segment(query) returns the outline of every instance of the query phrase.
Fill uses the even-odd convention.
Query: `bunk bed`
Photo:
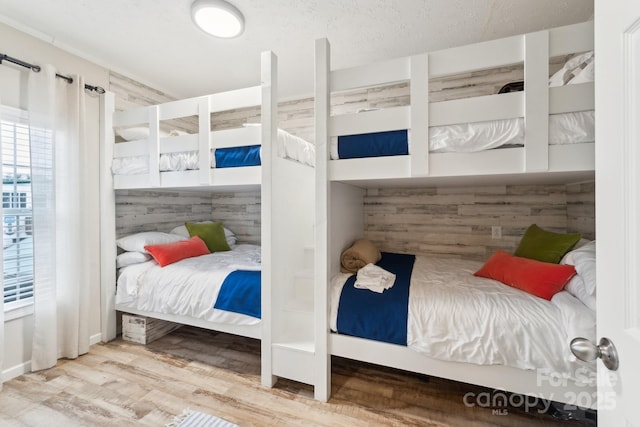
[[[491,185],[497,183],[568,183],[594,180],[595,144],[593,136],[594,83],[578,79],[571,85],[565,78],[560,85],[549,82],[549,59],[560,57],[573,58],[586,53],[585,57],[593,57],[593,24],[589,22],[559,28],[342,70],[331,70],[329,42],[324,39],[316,41],[316,221],[316,284],[317,348],[328,354],[527,395],[572,404],[580,393],[595,393],[595,383],[553,382],[540,370],[528,366],[498,362],[487,364],[422,354],[403,345],[336,333],[335,306],[330,303],[336,300],[336,277],[340,277],[340,254],[364,234],[363,198],[367,188],[454,185]],[[429,103],[430,79],[509,66],[521,63],[524,70],[523,90]],[[409,82],[409,105],[342,114],[331,106],[331,99],[349,91],[393,85],[399,82]],[[521,139],[505,138],[495,145],[481,139],[477,148],[443,148],[434,142],[442,133],[444,142],[456,136],[450,126],[469,129],[475,126],[503,126],[505,120],[523,128],[508,131]],[[566,136],[566,129],[554,132],[559,115],[568,115],[587,126],[579,130],[580,138],[556,145],[552,140],[558,136]],[[316,384],[316,396],[327,399],[330,393],[331,356],[316,365],[325,379]],[[395,148],[380,148],[387,137],[395,141]],[[354,147],[336,148],[336,143],[346,142]],[[588,399],[587,406],[596,407],[595,399]]]
[[[115,189],[168,188],[206,186],[218,187],[229,186],[259,186],[261,182],[262,124],[246,123],[242,127],[211,131],[211,113],[260,105],[262,87],[258,86],[248,88],[119,112],[114,113],[113,123],[116,135],[125,140],[113,145],[112,170]],[[314,148],[312,144],[281,129],[277,129],[276,137],[273,141],[279,155],[312,166],[314,161]],[[197,132],[191,133],[175,130],[161,130],[160,122],[196,115],[198,123]]]
[[[272,294],[278,295],[286,282],[291,280],[300,264],[279,263],[273,246],[280,245],[284,256],[296,261],[304,249],[299,237],[312,228],[312,202],[314,146],[305,141],[277,128],[277,59],[272,52],[263,52],[261,60],[261,84],[257,86],[123,111],[115,111],[113,93],[107,93],[102,104],[101,141],[101,242],[102,339],[106,341],[116,337],[116,312],[127,313],[259,339],[262,347],[262,383],[268,386],[273,385],[271,356],[272,316]],[[145,190],[179,192],[243,192],[260,190],[261,206],[261,246],[240,243],[220,251],[212,249],[203,237],[211,255],[190,247],[193,257],[175,260],[166,265],[146,246],[182,244],[188,241],[171,233],[164,233],[149,224],[148,233],[139,233],[135,236],[116,236],[115,190]],[[241,308],[239,313],[218,305],[228,278],[238,271],[249,274],[240,280],[251,281],[251,292],[255,291],[255,281],[260,281],[258,294],[250,297],[260,307]],[[260,123],[247,123],[235,129],[212,130],[212,113],[246,108],[259,107]],[[134,254],[149,252],[156,258],[123,268],[117,282],[121,289],[116,289],[116,258],[124,250]],[[301,202],[297,210],[276,216],[272,211],[273,207],[287,204],[290,197]],[[198,123],[195,129],[177,132],[167,127],[186,118]],[[168,300],[153,294],[161,288],[169,292]],[[137,243],[130,247],[122,241],[130,237]],[[171,247],[168,253],[170,258],[182,249]],[[306,210],[311,211],[300,219],[294,216]],[[272,287],[275,278],[280,281],[278,287]],[[148,287],[149,277],[157,286]],[[185,291],[184,286],[197,286]],[[291,188],[288,182],[299,184]]]
[[[324,64],[319,77],[320,96],[333,96],[353,90],[409,82],[409,105],[380,109],[371,109],[343,114],[333,113],[329,107],[318,111],[329,147],[327,179],[357,184],[359,180],[370,184],[373,180],[398,181],[423,177],[430,181],[459,181],[462,176],[501,176],[506,179],[523,174],[541,173],[580,177],[592,176],[595,163],[593,133],[594,83],[577,79],[549,87],[549,59],[577,53],[593,51],[592,24],[581,24],[561,28],[417,55],[359,67],[329,71],[329,46],[326,40],[317,42],[316,58]],[[513,65],[524,64],[524,90],[429,103],[429,84],[432,79]],[[479,134],[479,139],[469,142],[464,141],[464,132]],[[575,132],[575,138],[569,138],[570,130]],[[496,139],[489,142],[487,135]]]

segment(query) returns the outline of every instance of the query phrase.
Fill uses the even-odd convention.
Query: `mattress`
[[[121,268],[117,282],[116,303],[119,309],[131,308],[147,312],[170,314],[200,319],[211,322],[239,325],[248,325],[257,324],[261,319],[240,312],[213,308],[221,305],[218,297],[224,292],[223,285],[228,277],[236,271],[260,271],[261,246],[243,244],[233,246],[231,251],[213,253],[197,257],[184,259],[161,268],[154,260]]]
[[[224,148],[211,150],[211,168],[255,166],[260,165],[261,149],[259,145],[248,145],[244,146]],[[277,148],[278,156],[311,166],[315,166],[315,146],[305,140],[278,128]],[[198,151],[187,151],[161,154],[159,161],[160,172],[194,170],[199,169],[199,158]],[[112,164],[112,171],[114,175],[132,175],[147,174],[149,170],[149,156],[132,156],[128,157],[114,158]]]
[[[514,118],[510,119],[429,127],[429,151],[434,153],[457,152],[474,152],[509,146],[524,146],[524,118]],[[330,145],[332,159],[338,159],[368,157],[374,157],[386,155],[403,155],[411,152],[411,143],[405,130],[331,138]],[[549,145],[559,145],[591,142],[595,141],[595,111],[585,111],[550,115],[549,120]],[[404,132],[404,141],[401,140],[401,132]]]
[[[416,257],[411,278],[407,315],[406,345],[413,350],[435,359],[484,365],[503,365],[526,370],[543,369],[566,374],[575,379],[588,380],[595,378],[595,364],[577,361],[568,348],[570,340],[578,336],[595,339],[595,313],[566,291],[562,291],[548,301],[493,280],[473,276],[483,263],[468,260]],[[339,274],[332,279],[330,293],[330,326],[332,331],[340,333],[338,319],[342,289],[350,274]],[[370,290],[360,289],[365,295]]]

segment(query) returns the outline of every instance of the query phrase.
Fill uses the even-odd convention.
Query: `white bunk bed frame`
[[[535,372],[502,366],[470,364],[437,360],[401,346],[332,333],[329,328],[329,279],[340,271],[340,253],[364,234],[363,196],[366,187],[441,185],[476,185],[507,182],[514,183],[576,182],[593,178],[595,166],[595,143],[548,146],[548,114],[594,109],[593,83],[548,88],[549,58],[593,49],[593,23],[580,24],[393,60],[377,64],[335,71],[330,70],[330,48],[326,39],[316,41],[316,285],[316,350],[325,356],[317,359],[318,380],[315,392],[316,398],[328,400],[331,388],[331,355],[338,356],[477,385],[574,404],[579,393],[595,393],[595,387],[575,385],[570,381],[560,386]],[[525,147],[496,149],[475,153],[428,153],[428,126],[509,118],[514,116],[525,117]],[[428,78],[492,68],[524,61],[525,91],[432,103],[428,103]],[[330,160],[329,137],[390,130],[409,129],[411,153],[407,156]],[[411,106],[337,116],[330,116],[330,97],[333,92],[388,84],[404,80],[410,80]]]
[[[594,83],[548,88],[550,58],[593,49],[593,24],[589,22],[407,57],[346,69],[330,71],[330,48],[326,38],[316,42],[316,62],[326,63],[326,72],[316,75],[317,96],[328,97],[331,93],[410,81],[410,105],[379,110],[331,116],[329,111],[316,111],[318,118],[327,128],[327,138],[345,135],[408,129],[411,151],[409,155],[355,159],[328,160],[327,179],[371,185],[374,180],[385,181],[385,185],[399,185],[409,177],[414,185],[417,178],[424,177],[424,182],[465,182],[459,177],[500,175],[503,182],[526,173],[563,174],[568,179],[592,177],[595,166],[595,143],[548,145],[548,115],[553,114],[594,110]],[[504,148],[471,153],[430,153],[428,149],[429,127],[504,119],[525,117],[525,142],[523,147]],[[512,65],[524,62],[525,91],[428,103],[429,79]],[[319,154],[325,149],[317,141]]]
[[[278,295],[283,291],[272,288],[273,279],[293,278],[300,263],[274,262],[276,252],[296,261],[310,240],[298,238],[286,239],[286,235],[303,236],[306,229],[311,233],[315,205],[308,200],[309,188],[313,189],[314,173],[311,167],[278,156],[276,142],[277,134],[277,57],[271,52],[264,52],[261,57],[261,85],[253,87],[119,112],[114,111],[114,94],[107,92],[101,104],[101,247],[101,324],[102,342],[116,338],[116,310],[253,338],[261,339],[262,384],[271,388],[276,379],[272,372],[271,340],[272,332],[272,293]],[[150,189],[156,191],[245,191],[261,189],[261,259],[262,263],[261,320],[258,324],[249,326],[223,324],[169,314],[149,313],[115,305],[116,278],[115,191],[119,189]],[[215,148],[258,144],[262,145],[261,166],[253,166],[215,169],[210,167],[211,150]],[[261,108],[261,127],[254,126],[228,130],[211,132],[210,113],[259,105]],[[195,150],[199,153],[199,169],[176,172],[159,172],[159,160],[161,153]],[[113,159],[119,157],[149,155],[149,172],[143,175],[123,176],[113,175],[111,169]],[[160,121],[196,115],[200,129],[194,134],[162,138],[159,133]],[[149,138],[143,140],[115,143],[114,127],[146,125],[150,128]],[[288,214],[284,212],[273,215],[273,206],[287,205],[289,197],[298,198],[298,191],[303,202]],[[292,180],[309,185],[290,188],[285,195],[278,187]],[[276,251],[275,244],[284,249]],[[304,220],[297,217],[301,212]]]

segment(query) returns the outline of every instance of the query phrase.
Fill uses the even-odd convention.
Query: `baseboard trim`
[[[21,375],[31,372],[31,361],[27,361],[2,371],[2,382],[8,381]],[[102,340],[102,333],[97,333],[97,334],[90,336],[90,346],[100,343]]]
[[[97,334],[90,336],[90,343],[89,341],[90,346],[97,344],[101,342],[102,342],[102,335],[101,333],[97,333]]]
[[[3,382],[5,382],[24,374],[31,372],[31,361],[27,361],[20,364],[10,368],[2,371],[2,376]]]

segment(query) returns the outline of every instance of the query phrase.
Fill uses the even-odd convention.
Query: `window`
[[[0,111],[0,140],[2,151],[2,163],[1,170],[3,182],[2,195],[3,263],[3,295],[5,307],[5,311],[13,310],[31,302],[33,297],[33,258],[31,170],[31,157],[29,139],[29,126],[26,112],[3,107]]]
[[[3,209],[14,208],[27,208],[27,192],[16,193],[8,192],[3,192]]]

